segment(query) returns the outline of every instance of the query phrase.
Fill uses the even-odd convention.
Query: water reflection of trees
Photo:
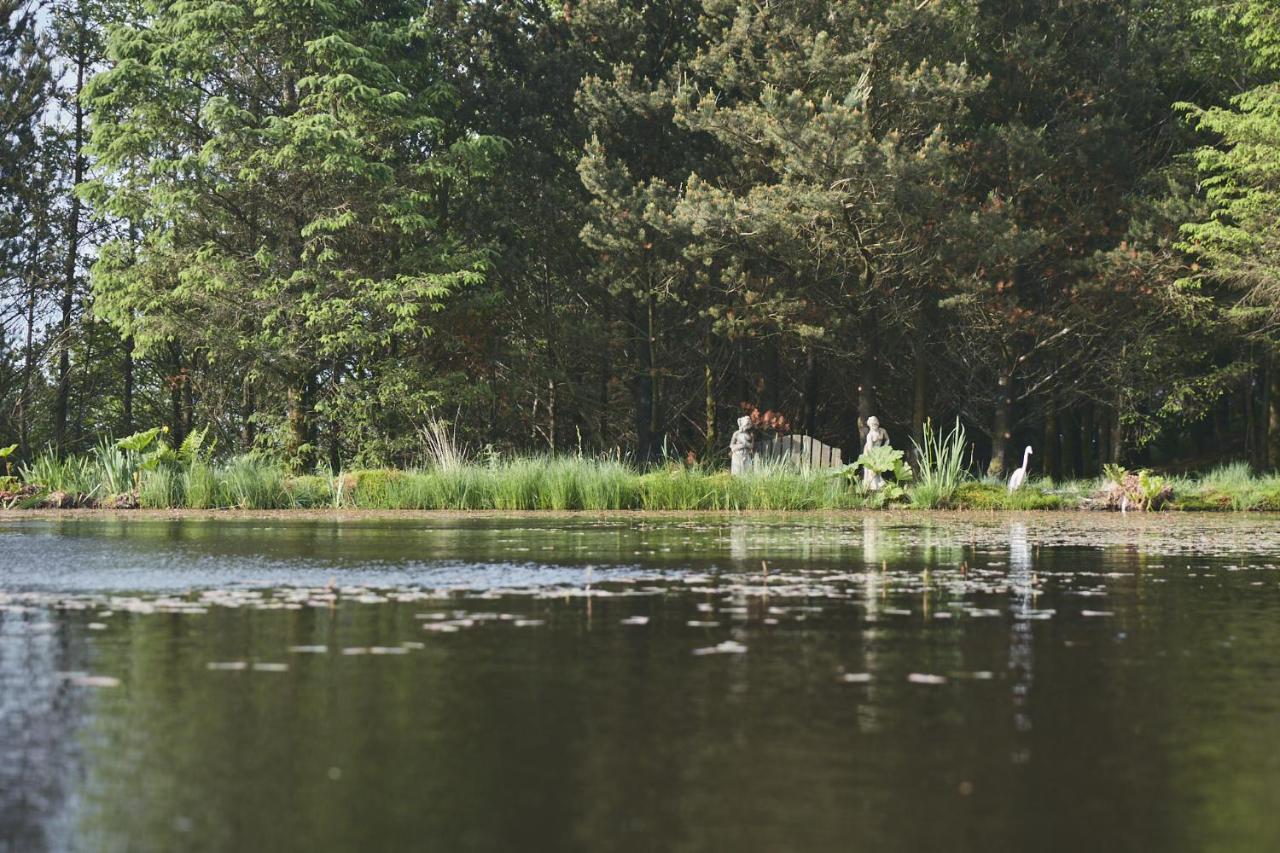
[[[83,658],[82,644],[76,641],[67,625],[48,621],[51,615],[44,610],[0,611],[0,850],[21,853],[70,849],[66,812],[74,785],[77,756],[76,730],[84,714],[81,693],[59,674],[73,669]]]

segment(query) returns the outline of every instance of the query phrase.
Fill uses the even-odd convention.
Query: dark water
[[[0,851],[934,851],[1280,851],[1280,521],[1275,518],[1038,516],[1019,518],[886,516],[785,519],[682,518],[112,519],[90,518],[0,520]]]

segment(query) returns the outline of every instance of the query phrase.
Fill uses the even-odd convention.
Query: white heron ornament
[[[1023,462],[1021,467],[1013,472],[1008,481],[1008,491],[1011,492],[1015,491],[1023,485],[1027,474],[1029,458],[1032,454],[1032,450],[1031,446],[1026,446],[1024,453]]]

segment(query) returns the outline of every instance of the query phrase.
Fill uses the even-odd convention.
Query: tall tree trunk
[[[495,431],[500,422],[500,390],[498,382],[498,374],[496,360],[490,357],[488,382],[489,390],[489,423]]]
[[[1085,477],[1093,477],[1098,475],[1099,471],[1097,465],[1098,455],[1096,451],[1097,432],[1095,422],[1095,405],[1091,401],[1083,407],[1080,424],[1081,458],[1081,475]]]
[[[1055,481],[1060,480],[1062,476],[1062,462],[1060,456],[1059,431],[1058,414],[1055,401],[1051,399],[1046,404],[1044,418],[1043,441],[1043,453],[1044,457],[1043,470],[1045,474]]]
[[[716,395],[716,361],[712,355],[714,348],[712,344],[712,331],[708,328],[703,331],[703,412],[705,435],[706,440],[703,445],[703,459],[708,461],[714,459],[719,451],[719,432],[716,421],[719,407]]]
[[[781,411],[783,403],[781,372],[781,355],[779,347],[776,341],[771,341],[768,345],[766,351],[765,368],[763,372],[764,392],[761,396],[760,405],[763,410]]]
[[[610,388],[612,380],[611,341],[611,332],[610,325],[606,321],[604,338],[600,356],[599,395],[600,404],[598,428],[598,439],[599,449],[603,450],[608,447],[610,424]]]
[[[1256,366],[1251,373],[1242,380],[1241,398],[1242,418],[1244,425],[1245,457],[1252,466],[1256,466],[1259,446],[1261,443],[1258,436],[1255,406],[1255,395],[1260,384],[1258,379]]]
[[[185,437],[183,430],[182,405],[182,384],[185,379],[185,375],[183,367],[181,346],[177,343],[172,342],[168,345],[169,357],[169,371],[166,378],[170,399],[170,421],[169,426],[171,440],[175,445],[181,443]]]
[[[927,416],[928,357],[926,341],[927,334],[922,318],[918,326],[914,342],[912,426],[912,435],[916,445],[923,446],[924,438],[924,427]]]
[[[89,397],[87,386],[91,378],[88,369],[82,369],[79,386],[75,395],[75,416],[68,433],[72,440],[71,444],[77,444],[84,438],[84,419],[86,402]],[[91,311],[85,310],[82,333],[84,341],[83,362],[86,368],[93,365],[95,356],[93,349],[94,338],[93,331],[93,323]]]
[[[1268,466],[1270,383],[1271,359],[1269,354],[1265,353],[1259,358],[1255,387],[1257,396],[1254,419],[1255,423],[1256,443],[1254,458],[1254,470],[1259,471],[1265,470]]]
[[[656,299],[651,293],[646,297],[645,314],[645,333],[642,353],[645,363],[645,375],[640,397],[640,415],[646,419],[644,426],[641,447],[642,458],[649,462],[660,457],[662,446],[660,434],[662,421],[660,412],[661,402],[660,376],[657,349],[657,312]]]
[[[182,385],[183,431],[184,436],[190,434],[195,426],[195,408],[192,370],[188,368],[181,373],[183,378]]]
[[[34,251],[31,269],[25,318],[26,324],[21,392],[19,398],[17,416],[21,458],[30,459],[30,408],[31,382],[34,369],[34,323],[37,292],[35,270],[35,254]]]
[[[78,37],[76,64],[76,80],[73,103],[73,172],[67,228],[67,249],[63,277],[63,286],[58,334],[59,343],[58,384],[55,402],[53,432],[54,444],[60,453],[66,451],[67,427],[71,389],[70,362],[71,329],[74,306],[79,252],[81,204],[74,188],[83,181],[84,161],[82,153],[84,138],[84,110],[80,99],[84,84],[87,56],[84,40],[86,34],[82,33]]]
[[[712,368],[712,361],[709,356],[703,363],[703,398],[706,438],[703,447],[703,460],[713,459],[719,449],[716,445],[716,372]],[[706,351],[710,354],[710,346]]]
[[[558,388],[554,376],[549,376],[547,383],[548,390],[547,409],[548,420],[547,441],[550,452],[554,454],[558,448],[558,425],[557,421],[558,411]]]
[[[335,475],[341,470],[342,454],[342,426],[336,412],[331,408],[327,418],[327,436],[328,462],[330,471]],[[330,401],[337,400],[341,380],[342,366],[337,359],[331,360],[328,385],[328,392]]]
[[[992,425],[992,455],[987,473],[994,477],[1003,477],[1007,470],[1008,448],[1011,440],[1013,397],[1011,371],[1002,371],[997,381],[997,398]]]
[[[1070,479],[1079,476],[1081,469],[1079,455],[1079,430],[1078,417],[1074,414],[1064,411],[1059,425],[1060,429],[1061,442],[1060,446],[1061,462],[1060,473],[1062,477]]]
[[[182,402],[181,383],[182,379],[180,374],[175,374],[170,380],[170,413],[171,417],[170,432],[174,444],[180,444],[185,437],[182,424]]]
[[[1230,425],[1231,393],[1227,392],[1217,402],[1212,411],[1213,434],[1214,446],[1216,450],[1215,458],[1219,459],[1232,457],[1234,450],[1234,437],[1231,432]]]
[[[876,409],[877,404],[876,393],[877,372],[876,355],[878,348],[876,344],[876,331],[874,318],[869,316],[863,320],[863,338],[864,344],[861,361],[859,367],[857,392],[858,412],[857,424],[858,432],[858,445],[854,453],[854,459],[860,454],[865,443],[868,430],[867,421],[872,416],[878,417]]]
[[[127,336],[123,342],[124,355],[123,360],[123,387],[122,400],[123,406],[122,435],[126,436],[130,435],[135,431],[134,420],[134,390],[135,382],[134,371],[135,367],[134,354],[134,340],[132,336]]]
[[[1269,373],[1267,411],[1268,421],[1267,466],[1273,470],[1280,466],[1280,368],[1279,370],[1272,355]]]
[[[254,424],[253,420],[256,408],[256,402],[253,384],[247,374],[242,381],[241,414],[240,436],[242,448],[245,453],[251,451],[256,440]]]
[[[1095,418],[1095,428],[1097,448],[1097,461],[1100,472],[1102,465],[1112,462],[1111,445],[1111,439],[1112,435],[1111,424],[1112,413],[1110,407],[1102,407]]]
[[[640,370],[636,374],[634,385],[634,408],[637,445],[637,454],[640,460],[646,462],[651,461],[653,457],[653,420],[655,408],[651,348],[651,324],[648,319],[652,316],[651,310],[646,315],[638,341],[639,349]]]
[[[303,376],[298,378],[286,391],[288,437],[285,452],[288,463],[294,471],[308,471],[313,465],[313,449],[311,441],[311,429],[308,408],[308,390],[310,382],[308,377]]]
[[[662,394],[658,360],[657,337],[656,299],[650,294],[648,308],[648,347],[650,383],[652,390],[652,403],[650,409],[650,418],[649,431],[652,443],[651,458],[657,457],[661,450],[661,438],[662,420],[661,416]]]
[[[815,350],[811,347],[806,350],[806,368],[803,407],[803,423],[802,427],[805,433],[811,436],[817,435],[818,379],[818,366]]]
[[[1118,406],[1110,411],[1110,432],[1109,441],[1110,461],[1114,464],[1120,464],[1124,455],[1122,423]]]
[[[555,312],[554,285],[549,266],[544,257],[542,265],[542,283],[543,321],[545,330],[548,401],[547,405],[548,421],[547,439],[550,452],[554,455],[559,447],[559,396],[558,392],[559,354],[558,331]]]

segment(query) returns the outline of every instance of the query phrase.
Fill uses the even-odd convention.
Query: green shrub
[[[346,481],[350,486],[350,498],[356,506],[388,508],[388,497],[394,490],[392,483],[403,476],[402,472],[392,469],[373,469],[356,471],[347,476]]]
[[[1007,488],[999,484],[976,481],[971,481],[958,485],[953,498],[955,507],[977,510],[1002,509]]]
[[[287,478],[284,483],[285,490],[288,494],[291,505],[303,508],[321,508],[335,505],[336,490],[343,479],[316,475],[305,475]]]

